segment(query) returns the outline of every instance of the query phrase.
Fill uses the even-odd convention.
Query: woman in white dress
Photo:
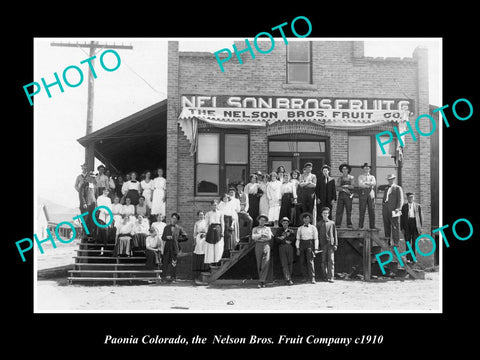
[[[259,181],[258,190],[262,192],[262,194],[259,201],[259,213],[262,214],[267,215],[269,211],[269,204],[266,193],[267,191],[268,175],[266,174],[264,175],[258,175],[259,177]]]
[[[221,201],[218,206],[218,208],[223,215],[224,221],[224,256],[228,258],[230,254],[230,250],[234,250],[239,241],[239,232],[238,213],[240,210],[240,201],[235,196],[235,188],[230,188],[228,194],[224,194]]]
[[[194,225],[193,238],[193,246],[194,246],[192,262],[192,269],[194,280],[197,284],[201,283],[201,272],[205,272],[209,270],[209,265],[204,262],[206,242],[205,242],[208,229],[207,223],[205,219],[205,213],[201,210],[197,212],[198,220]]]
[[[122,210],[123,206],[120,202],[120,200],[119,196],[115,196],[113,202],[112,207],[112,211],[114,219],[114,226],[118,229],[122,221]]]
[[[222,257],[224,249],[224,241],[223,236],[224,222],[223,215],[218,209],[219,200],[211,200],[211,210],[205,214],[205,219],[207,226],[207,232],[206,239],[204,263],[207,264],[214,264],[219,262]]]
[[[141,184],[142,194],[144,196],[146,205],[151,209],[152,205],[153,193],[153,181],[151,178],[151,172],[146,170],[145,175],[145,179],[141,181],[140,186]]]
[[[125,200],[125,205],[122,206],[122,216],[127,216],[129,222],[134,223],[136,220],[135,211],[135,207],[132,203],[131,205],[131,201],[129,197],[126,197]]]
[[[270,175],[271,180],[267,183],[267,198],[269,203],[269,207],[268,218],[274,222],[274,226],[277,227],[278,225],[279,215],[280,211],[282,194],[281,191],[282,186],[282,182],[277,179],[278,176],[276,172],[272,172]]]
[[[158,175],[153,181],[152,187],[153,193],[151,211],[151,215],[159,215],[157,214],[165,215],[165,198],[166,184],[166,180],[163,176],[163,168],[157,169]]]

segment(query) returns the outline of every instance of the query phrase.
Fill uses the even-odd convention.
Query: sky
[[[116,49],[122,60],[118,70],[107,72],[102,68],[99,59],[104,49],[97,49],[97,58],[94,66],[97,77],[94,81],[94,101],[93,132],[160,101],[167,97],[167,40],[177,40],[161,38],[152,39],[130,38],[36,38],[34,42],[34,77],[31,81],[40,83],[43,77],[47,84],[53,83],[55,71],[61,79],[63,71],[67,66],[75,65],[83,70],[84,79],[80,85],[74,88],[65,86],[63,94],[57,85],[50,88],[51,98],[48,97],[43,86],[40,93],[34,97],[34,117],[35,137],[34,150],[35,178],[34,182],[36,196],[41,197],[70,208],[78,207],[78,195],[74,188],[75,177],[80,173],[80,166],[84,161],[85,151],[76,140],[86,134],[87,99],[88,94],[87,73],[88,65],[79,63],[89,57],[88,49],[79,47],[52,47],[50,42],[83,43],[93,40],[102,43],[132,45],[132,50]],[[365,56],[382,57],[411,57],[416,46],[426,46],[429,52],[429,80],[430,104],[441,106],[441,39],[419,39],[413,38],[389,40],[383,39],[365,39]],[[231,48],[235,39],[181,38],[179,45],[179,51],[207,51],[212,52],[225,48]],[[107,67],[113,68],[116,64],[114,54],[106,54],[104,60]],[[72,83],[77,83],[81,80],[75,70],[68,70],[68,80]],[[330,39],[310,38],[310,40],[328,40]],[[26,95],[25,106],[30,106]],[[97,159],[95,167],[99,164]]]

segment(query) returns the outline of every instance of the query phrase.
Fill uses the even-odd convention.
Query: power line
[[[96,49],[110,48],[108,49],[133,49],[133,45],[101,44],[95,41],[90,41],[89,43],[85,42],[83,44],[78,42],[72,43],[52,42],[50,46],[67,47],[73,47],[80,48],[83,52],[83,48],[89,48],[89,58],[95,57]],[[87,111],[86,132],[86,136],[92,132],[93,122],[94,87],[94,78],[90,67],[89,65],[88,76],[88,92]],[[87,168],[92,171],[94,162],[94,156],[93,147],[87,147],[85,150],[85,160],[87,164]],[[94,59],[91,60],[92,68],[94,63]]]

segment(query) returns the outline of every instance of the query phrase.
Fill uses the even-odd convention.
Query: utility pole
[[[132,45],[101,44],[96,41],[90,41],[90,43],[59,43],[55,42],[51,43],[51,46],[65,47],[88,48],[89,50],[89,58],[95,57],[96,49],[133,49]],[[94,79],[92,71],[89,66],[88,79],[88,96],[87,111],[86,132],[86,136],[92,132],[94,99]],[[85,148],[85,161],[87,164],[88,170],[93,170],[94,158],[94,143]],[[91,60],[92,68],[94,65],[94,59]]]

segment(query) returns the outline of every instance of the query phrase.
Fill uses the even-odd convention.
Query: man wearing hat
[[[400,223],[400,227],[404,234],[406,243],[408,240],[413,250],[414,248],[415,241],[421,232],[421,228],[423,224],[423,218],[420,204],[416,203],[414,200],[414,193],[408,192],[406,194],[407,198],[407,202],[402,207],[401,211],[402,213]],[[407,253],[407,261],[413,261],[413,258],[410,253]]]
[[[293,250],[292,245],[295,241],[295,235],[293,229],[288,228],[290,222],[288,217],[283,217],[280,222],[282,227],[277,229],[276,233],[274,238],[278,245],[279,253],[280,260],[285,281],[289,285],[294,285],[291,279],[293,268]]]
[[[324,164],[321,169],[322,173],[320,180],[318,179],[315,190],[315,194],[317,199],[317,205],[316,203],[317,211],[317,220],[321,219],[321,210],[323,207],[327,207],[330,209],[329,218],[331,218],[332,207],[333,203],[337,199],[336,192],[335,180],[330,175],[330,166]]]
[[[259,225],[253,228],[251,237],[255,244],[255,252],[259,281],[258,288],[264,288],[267,281],[272,279],[273,273],[273,266],[271,255],[272,240],[273,236],[270,228],[264,225],[270,220],[266,215],[261,214],[257,218]]]
[[[97,167],[98,173],[95,178],[97,187],[96,196],[97,198],[101,195],[103,194],[103,189],[105,188],[109,189],[109,180],[108,176],[105,175],[105,166],[101,164]]]
[[[304,213],[300,216],[304,224],[298,227],[297,231],[296,240],[297,256],[300,256],[300,263],[302,270],[302,272],[312,284],[315,284],[315,271],[314,264],[315,252],[318,251],[319,245],[318,232],[316,227],[310,224],[312,217],[311,213]],[[307,271],[304,271],[305,267]]]
[[[311,172],[313,166],[311,162],[308,162],[304,165],[303,172],[300,176],[297,191],[297,200],[299,204],[299,211],[304,212],[312,213],[313,211],[314,202],[313,198],[315,191],[317,180],[316,175]]]
[[[358,182],[360,190],[359,199],[359,228],[363,230],[364,224],[364,220],[366,209],[368,208],[370,230],[375,228],[375,193],[374,189],[376,185],[376,180],[374,176],[370,174],[371,167],[368,163],[364,163],[362,167],[364,174],[359,175]]]
[[[84,218],[85,224],[91,235],[95,226],[93,221],[92,214],[94,209],[96,205],[95,192],[96,185],[95,184],[95,175],[93,171],[90,171],[80,186],[79,191],[80,213],[89,212]],[[83,236],[86,237],[86,231]]]
[[[352,222],[351,218],[352,206],[353,192],[354,186],[354,176],[350,175],[351,169],[350,165],[344,163],[340,165],[339,169],[342,174],[337,180],[336,184],[338,189],[338,199],[336,211],[336,219],[335,223],[337,227],[341,227],[344,209],[346,210],[346,222],[348,228],[352,228]]]
[[[382,204],[382,213],[384,225],[384,232],[390,246],[394,245],[398,247],[399,239],[399,233],[400,229],[399,226],[400,212],[403,205],[403,191],[401,187],[394,182],[396,176],[393,174],[389,174],[386,178],[389,183],[385,189]]]
[[[87,164],[85,163],[81,165],[81,169],[82,173],[76,177],[75,184],[74,186],[77,192],[81,191],[80,190],[80,187],[85,180],[86,182],[87,174]]]

